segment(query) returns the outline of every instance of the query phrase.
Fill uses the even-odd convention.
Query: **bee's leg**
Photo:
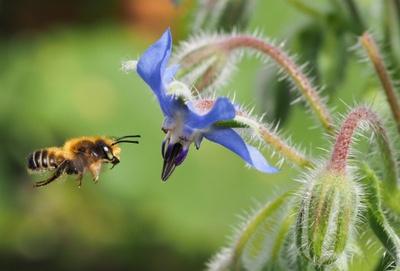
[[[83,174],[79,174],[77,179],[78,183],[78,188],[80,188],[82,184],[82,182]]]
[[[52,182],[61,176],[64,172],[65,167],[59,167],[55,173],[51,177],[46,180],[38,182],[37,182],[32,186],[35,188],[44,186]]]
[[[34,188],[41,187],[46,185],[57,179],[61,174],[57,175],[59,174],[57,174],[58,170],[53,176],[48,179],[43,181],[37,182],[33,185]]]
[[[93,180],[96,184],[98,181],[100,172],[102,164],[102,163],[103,162],[99,161],[95,163],[90,166],[89,169],[93,177]]]

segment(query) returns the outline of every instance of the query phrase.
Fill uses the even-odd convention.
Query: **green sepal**
[[[287,266],[291,265],[291,259],[287,254],[288,247],[293,248],[291,240],[288,241],[288,237],[287,233],[292,226],[294,218],[294,211],[293,204],[295,197],[296,190],[292,189],[282,194],[273,200],[260,207],[257,212],[246,220],[241,226],[241,230],[234,239],[234,242],[229,249],[225,249],[220,253],[224,254],[228,253],[220,263],[221,258],[217,257],[211,262],[210,266],[214,266],[214,270],[275,270],[273,271],[287,270]],[[219,268],[215,269],[216,265]]]
[[[226,121],[220,121],[215,123],[215,125],[230,128],[249,128],[249,126],[240,122],[239,122],[235,120],[230,120]]]
[[[380,185],[385,183],[380,182],[374,171],[370,168],[368,164],[363,163],[361,167],[362,172],[365,177],[363,179],[365,186],[367,210],[367,215],[370,226],[374,233],[381,242],[393,259],[398,269],[400,266],[400,239],[396,232],[386,217],[384,212],[382,208],[382,193]]]
[[[283,227],[284,229],[287,224],[286,218],[288,217],[289,204],[292,200],[293,191],[289,191],[279,196],[279,197],[263,206],[248,222],[237,243],[235,252],[236,266],[240,265],[244,266],[245,270],[253,270],[255,266],[252,265],[256,262],[264,262],[263,266],[270,264],[278,259],[284,239],[282,233],[279,229]],[[267,221],[279,223],[280,227],[275,228],[271,226],[271,223],[266,223]],[[293,217],[292,213],[289,216],[291,220]],[[264,253],[267,249],[270,253]]]
[[[374,267],[373,271],[393,271],[398,270],[393,265],[393,261],[392,256],[388,253],[384,253],[375,267]]]

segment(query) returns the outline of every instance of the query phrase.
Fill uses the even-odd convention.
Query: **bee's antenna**
[[[140,142],[138,141],[133,141],[125,140],[121,140],[119,141],[115,141],[111,144],[114,145],[121,143],[133,143],[137,144]]]
[[[135,140],[125,140],[123,139],[129,138],[133,138],[142,137],[139,135],[129,135],[121,137],[120,137],[114,140],[115,141],[111,144],[114,145],[121,143],[133,143],[138,144],[139,142]]]

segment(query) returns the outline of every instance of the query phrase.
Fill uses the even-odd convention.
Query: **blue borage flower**
[[[136,67],[138,73],[144,81],[148,84],[155,94],[165,118],[161,129],[167,134],[162,143],[162,155],[164,159],[162,174],[162,180],[164,181],[168,179],[176,167],[182,163],[186,157],[192,141],[198,150],[202,140],[204,138],[217,143],[229,149],[238,155],[250,165],[260,171],[266,173],[277,173],[279,170],[271,166],[265,159],[257,149],[246,144],[238,133],[228,126],[228,121],[233,121],[236,116],[236,109],[229,99],[224,97],[220,97],[216,99],[195,100],[190,94],[187,87],[178,81],[173,81],[173,77],[178,70],[180,66],[178,65],[167,67],[167,64],[170,58],[172,46],[172,37],[169,29],[167,29],[160,39],[148,49],[139,60]]]

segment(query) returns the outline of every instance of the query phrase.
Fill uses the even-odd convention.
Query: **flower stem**
[[[241,124],[243,124],[253,129],[256,133],[261,135],[265,143],[268,145],[278,153],[291,162],[296,165],[303,168],[307,167],[308,168],[313,168],[314,164],[310,160],[295,149],[286,143],[278,136],[265,126],[253,120],[241,112],[235,117],[235,121]]]
[[[265,127],[261,125],[260,127],[259,125],[259,131],[263,138],[266,143],[271,146],[276,150],[283,156],[285,157],[293,163],[299,166],[304,168],[305,167],[312,168],[313,166],[312,162],[301,154],[295,150],[295,149],[288,145],[284,142],[277,136],[270,131]]]
[[[327,170],[332,170],[339,173],[345,174],[346,172],[347,159],[349,152],[352,139],[356,129],[359,125],[361,121],[365,121],[374,128],[373,130],[377,136],[377,139],[380,146],[381,152],[385,166],[386,180],[390,187],[397,187],[397,175],[398,173],[392,146],[386,131],[382,123],[376,113],[370,109],[364,106],[360,106],[351,110],[344,121],[338,134],[327,166]]]
[[[298,87],[316,114],[318,119],[329,134],[333,134],[334,130],[332,123],[332,119],[328,110],[319,95],[306,76],[282,50],[263,40],[249,36],[243,35],[238,35],[236,36],[230,37],[220,42],[219,45],[225,49],[231,50],[243,48],[250,48],[261,52],[269,56],[279,65],[284,69]]]
[[[379,77],[381,83],[387,97],[387,100],[391,108],[393,116],[396,122],[398,132],[400,133],[400,107],[397,96],[395,92],[393,84],[391,80],[388,72],[383,62],[382,58],[374,41],[372,37],[366,32],[364,32],[360,39],[362,44],[364,47],[368,55],[374,66],[376,72]]]

